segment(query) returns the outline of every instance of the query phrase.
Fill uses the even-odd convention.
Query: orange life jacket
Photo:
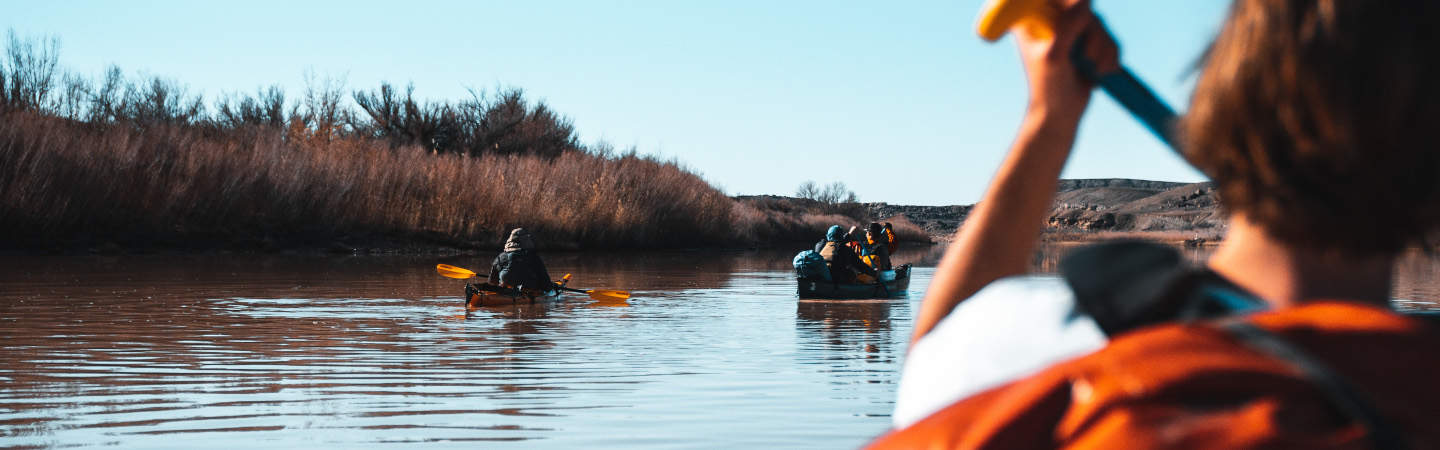
[[[861,247],[857,248],[860,260],[865,264],[873,268],[875,265],[876,254],[872,253],[865,250],[876,245],[876,241],[867,235],[865,245],[871,247]]]
[[[870,444],[871,448],[1370,448],[1391,446],[1397,437],[1401,448],[1440,448],[1440,389],[1433,384],[1433,376],[1440,373],[1440,334],[1431,325],[1375,306],[1343,302],[1319,302],[1220,322],[1172,323],[1119,335],[1100,351],[959,401],[906,428],[890,432]],[[1283,342],[1335,375],[1333,384],[1292,361],[1235,332],[1235,328],[1255,330]],[[1347,401],[1330,385],[1347,386],[1356,401]]]
[[[893,255],[896,251],[898,247],[898,239],[894,233],[890,228],[884,228],[883,232],[884,232],[886,240],[887,250]]]

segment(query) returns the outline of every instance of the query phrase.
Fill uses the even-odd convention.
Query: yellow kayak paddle
[[[585,290],[566,287],[558,285],[556,287],[565,291],[585,293],[592,299],[603,302],[625,302],[631,297],[631,293],[627,291],[615,290]],[[467,269],[445,264],[437,264],[436,269],[438,273],[442,276],[455,279],[468,279],[474,277],[480,277],[477,273]],[[566,277],[568,279],[568,273]]]

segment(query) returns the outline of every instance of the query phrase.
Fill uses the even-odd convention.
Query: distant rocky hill
[[[1217,197],[1210,183],[1182,183],[1126,179],[1076,179],[1060,181],[1056,198],[1047,220],[1047,234],[1058,239],[1083,239],[1087,236],[1122,233],[1146,234],[1153,233],[1179,239],[1189,239],[1196,236],[1212,240],[1222,237],[1225,228],[1224,215],[1219,211]],[[882,219],[901,215],[937,239],[948,240],[973,209],[973,205],[928,206],[896,205],[885,203],[865,203],[865,207],[871,216]]]
[[[893,205],[886,203],[865,203],[864,205],[872,217],[882,220],[902,216],[922,229],[935,240],[948,240],[972,210],[974,205],[926,206],[902,205]]]
[[[1119,188],[1158,191],[1166,190],[1186,185],[1185,183],[1129,179],[1109,178],[1111,179],[1063,179],[1058,182],[1058,192],[1067,192],[1081,189],[1098,188]]]

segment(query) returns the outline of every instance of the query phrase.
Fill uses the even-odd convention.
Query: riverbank
[[[418,148],[357,138],[307,139],[279,130],[261,128],[221,133],[187,124],[93,124],[21,110],[0,115],[0,253],[210,253],[471,254],[498,248],[510,227],[525,226],[543,237],[542,247],[552,250],[640,248],[759,248],[815,241],[831,225],[857,225],[872,221],[893,222],[902,242],[948,241],[974,205],[912,206],[883,203],[829,204],[782,196],[728,197],[680,164],[632,154],[571,150],[555,156],[426,154]],[[1208,185],[1118,180],[1063,180],[1044,239],[1052,241],[1085,241],[1125,236],[1180,242],[1198,237],[1212,243],[1224,235],[1213,191]]]
[[[58,65],[58,40],[21,39],[11,36],[0,66],[0,218],[0,253],[165,253],[230,252],[263,253],[467,253],[497,248],[512,227],[530,228],[543,249],[747,248],[778,242],[811,242],[832,224],[854,225],[870,218],[821,208],[791,208],[733,199],[678,162],[615,149],[604,142],[581,143],[570,120],[541,102],[528,100],[518,87],[474,92],[466,99],[439,101],[416,98],[413,89],[383,82],[375,89],[351,89],[335,79],[310,77],[302,95],[290,97],[277,86],[205,99],[176,81],[149,75],[131,77],[113,65],[96,81]]]
[[[554,250],[673,248],[757,248],[815,241],[831,225],[861,225],[870,221],[893,222],[902,242],[948,241],[974,205],[912,206],[883,203],[829,204],[782,196],[728,197],[677,162],[607,151],[569,150],[555,156],[428,154],[418,148],[353,137],[317,139],[308,133],[249,127],[220,133],[196,124],[94,124],[22,110],[0,114],[0,253],[206,253],[467,254],[498,248],[510,227],[525,226],[542,237],[542,248]],[[1044,240],[1094,240],[1125,236],[1177,242],[1201,238],[1210,243],[1223,237],[1224,226],[1209,185],[1119,180],[1063,180]]]
[[[970,205],[933,207],[809,200],[779,196],[730,197],[677,161],[618,151],[603,142],[581,144],[570,119],[508,87],[452,102],[416,99],[412,90],[382,82],[377,89],[350,89],[334,79],[312,80],[296,101],[278,87],[205,99],[177,82],[154,76],[129,77],[113,66],[96,82],[58,66],[58,41],[10,40],[0,73],[0,197],[0,253],[219,253],[457,254],[481,252],[499,247],[512,227],[530,228],[545,250],[704,248],[778,248],[795,243],[814,243],[831,225],[860,226],[872,221],[892,223],[902,242],[923,243],[948,239],[970,211]],[[1058,232],[1172,231],[1213,225],[1170,213],[1174,202],[1161,201],[1134,215],[1112,199],[1139,200],[1139,193],[1171,188],[1166,182],[1102,182],[1064,182],[1051,227]],[[1213,196],[1182,201],[1213,202]]]
[[[1083,242],[1123,238],[1136,238],[1185,245],[1206,245],[1223,240],[1226,224],[1213,187],[1208,183],[1186,183],[1125,179],[1075,179],[1059,181],[1056,198],[1048,215],[1042,240],[1053,242]],[[926,232],[934,241],[950,241],[975,205],[924,206],[871,203],[865,206],[875,216],[901,216]]]
[[[298,252],[303,253],[471,253],[499,247],[511,227],[531,228],[543,249],[752,248],[787,242],[814,242],[831,225],[857,225],[872,219],[859,210],[820,204],[731,198],[677,162],[601,148],[574,148],[555,155],[482,153],[478,155],[428,152],[416,145],[399,145],[360,136],[318,136],[312,128],[245,127],[223,128],[208,123],[123,121],[87,122],[31,110],[0,111],[0,253]],[[924,232],[900,224],[902,239],[929,242]]]

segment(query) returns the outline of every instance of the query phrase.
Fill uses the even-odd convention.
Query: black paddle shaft
[[[1126,68],[1121,67],[1116,71],[1104,74],[1097,73],[1096,65],[1085,56],[1083,45],[1076,45],[1072,50],[1071,59],[1083,76],[1098,83],[1101,88],[1128,111],[1173,151],[1179,153],[1179,148],[1174,140],[1174,125],[1177,116],[1175,112],[1149,88]]]
[[[1174,125],[1177,114],[1128,70],[1122,67],[1119,71],[1101,76],[1098,81],[1102,89],[1145,125],[1152,133],[1174,151],[1180,151],[1174,140]]]

